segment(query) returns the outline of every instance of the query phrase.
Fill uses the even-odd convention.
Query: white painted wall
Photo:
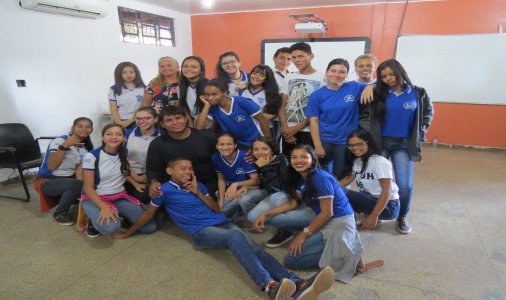
[[[0,27],[2,31],[0,45],[0,123],[19,122],[27,124],[35,137],[61,135],[68,131],[74,119],[81,116],[90,117],[95,123],[94,144],[98,147],[101,128],[107,121],[102,114],[108,111],[108,89],[114,82],[113,73],[115,66],[122,61],[130,61],[138,65],[145,83],[157,75],[157,59],[162,56],[173,56],[179,61],[192,54],[191,23],[189,15],[131,0],[109,0],[109,13],[105,18],[91,19],[45,13],[21,8],[18,4],[18,0],[0,0]],[[121,43],[117,6],[121,6],[174,18],[175,22],[176,48],[151,45]],[[26,79],[27,88],[17,88],[16,79]],[[10,170],[0,170],[0,182],[5,180]]]

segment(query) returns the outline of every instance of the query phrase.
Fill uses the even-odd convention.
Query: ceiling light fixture
[[[209,8],[213,7],[214,3],[214,0],[202,0],[202,4],[204,7]]]

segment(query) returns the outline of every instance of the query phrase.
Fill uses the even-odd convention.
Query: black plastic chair
[[[27,126],[19,123],[8,123],[4,124],[0,124],[0,169],[6,168],[17,169],[26,195],[26,199],[7,195],[0,195],[2,197],[23,200],[27,203],[30,199],[30,195],[25,178],[24,179],[23,171],[28,169],[41,167],[44,157],[44,153],[41,153],[38,141],[41,139],[53,139],[56,137],[42,137],[35,139]]]

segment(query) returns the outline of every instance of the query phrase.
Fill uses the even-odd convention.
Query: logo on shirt
[[[236,173],[237,175],[246,174],[246,171],[242,168],[238,168],[237,170],[236,168]]]
[[[259,103],[264,103],[265,102],[265,98],[257,98],[257,99]]]
[[[246,120],[246,119],[243,115],[239,115],[235,117],[235,121],[237,122],[241,122]]]
[[[353,95],[348,95],[344,97],[344,101],[347,102],[353,102],[355,100]]]
[[[405,102],[403,105],[403,108],[407,110],[414,110],[415,108],[415,103],[412,101],[407,101],[409,102]]]
[[[140,102],[142,101],[143,97],[142,95],[137,95],[136,98],[137,96],[137,101]]]

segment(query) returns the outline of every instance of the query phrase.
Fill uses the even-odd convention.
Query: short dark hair
[[[346,67],[348,73],[349,71],[349,65],[348,61],[342,58],[336,58],[338,59],[334,59],[331,61],[329,63],[326,70],[327,71],[334,65],[342,65]]]
[[[164,116],[172,116],[181,115],[186,117],[186,114],[183,108],[170,105],[170,106],[165,107],[161,110],[159,114],[159,118],[160,122],[163,121]]]
[[[286,47],[284,47],[277,49],[276,52],[275,52],[273,57],[277,57],[278,55],[282,53],[286,53],[291,54],[290,48]]]
[[[290,46],[289,51],[290,49],[290,53],[297,50],[302,51],[308,54],[312,54],[312,50],[310,45],[304,42],[299,42]]]
[[[167,163],[167,167],[169,167],[173,168],[177,162],[184,160],[186,160],[192,162],[190,161],[192,160],[187,157],[182,156],[178,156],[178,157],[173,158],[168,161]]]

